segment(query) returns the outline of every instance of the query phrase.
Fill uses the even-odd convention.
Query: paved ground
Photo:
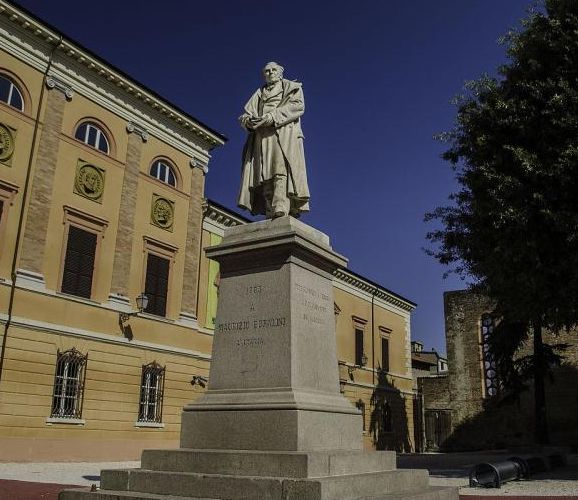
[[[537,500],[537,497],[553,499],[563,496],[565,500],[578,500],[578,455],[570,455],[566,467],[536,475],[532,480],[506,483],[499,489],[468,488],[469,469],[474,465],[483,462],[492,462],[509,458],[513,453],[497,452],[481,453],[423,454],[398,456],[398,468],[425,468],[430,471],[431,485],[442,485],[459,486],[462,500],[491,500],[491,497],[508,495],[508,500]],[[59,491],[67,486],[76,485],[89,487],[93,484],[99,485],[100,471],[106,469],[139,467],[139,462],[111,462],[107,463],[0,463],[0,500],[57,500]]]
[[[398,455],[398,468],[427,468],[430,473],[430,484],[435,485],[460,486],[460,495],[467,496],[467,500],[475,500],[473,496],[479,496],[489,500],[487,496],[510,496],[509,500],[513,500],[517,496],[540,496],[544,497],[559,496],[564,496],[566,500],[570,496],[578,500],[578,455],[569,455],[567,466],[535,475],[529,481],[517,481],[505,483],[501,488],[469,488],[469,472],[474,465],[484,462],[494,462],[507,459],[515,454],[511,452],[495,452],[462,453]]]

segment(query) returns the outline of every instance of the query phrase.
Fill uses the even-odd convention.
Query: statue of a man
[[[290,215],[298,217],[300,213],[309,210],[309,195],[303,145],[303,135],[299,119],[304,114],[304,101],[301,83],[283,79],[284,68],[275,62],[269,62],[263,69],[265,84],[254,93],[245,106],[245,112],[239,118],[241,125],[249,132],[243,152],[242,178],[238,205],[254,214],[262,214],[269,218],[274,218]]]

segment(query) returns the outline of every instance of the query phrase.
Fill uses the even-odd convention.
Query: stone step
[[[428,488],[428,474],[426,470],[414,470],[410,469],[315,478],[245,477],[210,474],[203,474],[179,472],[167,472],[138,469],[101,471],[101,483],[103,490],[141,492],[162,495],[188,497],[195,495],[201,498],[205,497],[232,500],[355,500],[367,497]]]
[[[315,452],[269,452],[237,450],[200,450],[186,449],[166,450],[143,450],[141,465],[143,469],[159,471],[204,473],[224,475],[305,478],[323,477],[347,474],[356,474],[394,470],[396,466],[396,453],[390,451],[370,452],[357,451]]]
[[[59,500],[219,500],[212,498],[207,498],[160,495],[143,493],[122,491],[100,490],[96,492],[91,492],[86,489],[80,490],[65,490],[59,495]],[[411,491],[387,495],[366,497],[358,500],[459,500],[458,488],[450,487],[430,487],[423,490],[417,491]],[[299,500],[308,500],[306,497]]]
[[[429,486],[428,488],[400,493],[395,493],[386,495],[366,497],[358,500],[459,500],[459,488],[455,487]]]
[[[59,500],[220,500],[213,498],[188,497],[169,495],[164,495],[122,491],[100,490],[93,492],[86,489],[72,489],[62,491],[59,495]]]

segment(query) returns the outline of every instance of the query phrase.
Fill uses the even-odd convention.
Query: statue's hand
[[[247,130],[252,130],[254,129],[254,125],[253,125],[251,116],[247,115],[248,114],[244,114],[239,117],[239,120],[241,124],[241,126]]]
[[[260,126],[271,126],[274,124],[274,120],[273,117],[271,113],[266,113],[262,118]]]
[[[271,126],[275,123],[274,122],[272,115],[269,113],[260,118],[252,118],[250,122],[251,126],[255,129],[261,128],[262,127]]]

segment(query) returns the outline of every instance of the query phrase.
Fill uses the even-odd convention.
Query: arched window
[[[176,177],[175,173],[173,169],[166,161],[160,160],[156,160],[152,165],[149,173],[153,177],[161,181],[174,187],[176,187]]]
[[[109,143],[106,135],[99,126],[92,122],[84,122],[78,126],[75,134],[75,138],[100,151],[107,154],[109,153]]]
[[[6,103],[12,107],[20,111],[24,111],[24,101],[23,96],[20,90],[13,81],[7,76],[3,74],[0,74],[0,100]]]

